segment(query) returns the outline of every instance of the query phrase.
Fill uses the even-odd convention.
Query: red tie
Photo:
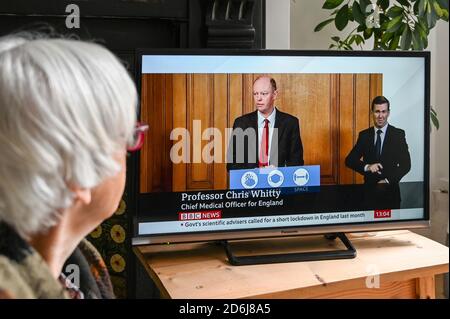
[[[260,148],[259,161],[259,167],[263,167],[268,166],[268,161],[269,141],[269,120],[265,118],[264,122],[265,122],[263,130]]]

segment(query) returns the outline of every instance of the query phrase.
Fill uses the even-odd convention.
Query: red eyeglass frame
[[[141,149],[144,143],[144,139],[146,131],[148,131],[149,127],[149,125],[147,124],[138,122],[135,129],[134,136],[137,136],[135,143],[133,146],[127,147],[127,151],[129,152],[133,152],[137,151]]]

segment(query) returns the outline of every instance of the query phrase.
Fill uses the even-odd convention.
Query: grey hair
[[[0,38],[0,222],[5,222],[25,237],[44,231],[57,224],[62,210],[73,203],[73,195],[69,185],[76,185],[83,188],[93,188],[106,178],[119,172],[120,166],[113,158],[118,151],[124,151],[126,144],[132,141],[136,119],[137,92],[132,80],[120,62],[111,52],[97,44],[67,39],[30,39],[22,35]]]

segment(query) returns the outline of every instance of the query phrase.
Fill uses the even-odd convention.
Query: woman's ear
[[[74,195],[74,203],[78,202],[78,201],[85,205],[87,205],[91,203],[92,198],[91,189],[87,188],[74,187],[73,186],[72,191]]]

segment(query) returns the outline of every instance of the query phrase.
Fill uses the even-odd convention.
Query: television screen
[[[410,228],[428,226],[429,72],[429,52],[355,52],[325,51],[163,51],[141,50],[137,55],[139,67],[138,78],[140,89],[140,119],[149,125],[148,135],[139,154],[136,168],[137,206],[134,222],[133,244],[211,240]]]

